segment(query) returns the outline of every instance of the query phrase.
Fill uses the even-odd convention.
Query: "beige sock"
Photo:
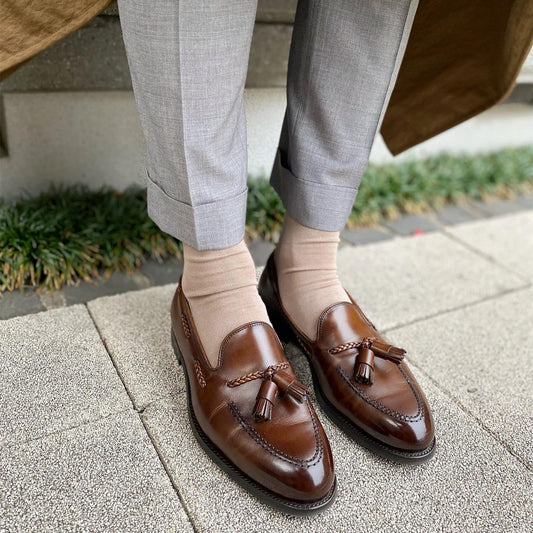
[[[234,246],[218,250],[199,251],[185,244],[183,245],[184,259],[184,268],[182,280],[183,292],[189,302],[195,323],[206,354],[212,365],[216,367],[220,345],[226,335],[240,325],[253,321],[262,321],[270,323],[265,307],[257,291],[257,286],[255,266],[244,240]]]
[[[274,255],[281,299],[284,307],[288,312],[298,328],[312,340],[316,339],[316,329],[319,316],[326,307],[341,301],[350,301],[337,276],[337,252],[339,239],[339,232],[322,231],[303,226],[286,214],[281,236]]]

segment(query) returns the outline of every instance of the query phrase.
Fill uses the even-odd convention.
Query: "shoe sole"
[[[407,464],[415,464],[422,463],[430,459],[435,454],[436,442],[435,437],[429,447],[422,450],[409,451],[396,448],[388,445],[378,440],[354,424],[329,401],[323,392],[309,355],[302,347],[299,339],[296,333],[280,313],[265,301],[266,308],[273,327],[281,340],[286,343],[293,341],[303,353],[306,358],[310,368],[316,397],[320,406],[332,422],[355,441],[367,449],[376,454],[392,461]]]
[[[174,334],[171,329],[171,343],[178,361],[184,372],[186,383],[189,419],[191,428],[199,444],[211,459],[236,482],[247,491],[266,504],[290,515],[309,515],[316,514],[327,508],[333,501],[336,495],[337,485],[336,477],[332,487],[324,498],[315,502],[300,502],[285,498],[267,489],[251,478],[230,461],[227,457],[209,438],[202,429],[193,411],[188,373],[181,352]]]

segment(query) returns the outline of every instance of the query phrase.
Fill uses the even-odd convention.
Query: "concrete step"
[[[97,16],[86,25],[42,52],[0,83],[0,92],[73,91],[132,90],[130,74],[125,51],[119,17],[115,15],[116,10],[112,10],[106,15]],[[287,2],[269,1],[263,3],[258,10],[252,39],[246,83],[246,87],[285,87],[294,9],[289,8],[296,2],[289,2],[286,8],[282,6]]]

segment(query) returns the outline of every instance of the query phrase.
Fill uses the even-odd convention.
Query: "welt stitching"
[[[406,374],[401,364],[397,365],[397,366],[400,371],[404,377],[404,378],[408,384],[417,402],[418,408],[422,416],[424,413],[424,405],[417,391],[409,378]]]
[[[310,351],[307,347],[305,343],[300,337],[297,333],[296,335],[296,338],[298,342],[304,351],[307,355],[311,356],[311,352]]]
[[[361,342],[358,342],[353,341],[338,345],[332,348],[328,349],[328,352],[333,355],[345,351],[356,348],[358,348],[361,346]]]
[[[425,410],[420,398],[409,379],[407,377],[400,365],[397,366],[406,380],[417,402],[418,410],[417,415],[410,416],[403,414],[384,405],[377,400],[371,398],[364,392],[354,385],[342,368],[337,367],[337,372],[345,381],[355,393],[368,403],[379,410],[397,419],[405,421],[417,421],[423,418]]]
[[[397,365],[404,378],[407,382],[417,402],[418,411],[416,415],[408,416],[387,407],[377,400],[374,400],[367,395],[362,391],[355,387],[352,382],[342,369],[338,366],[337,371],[347,383],[361,398],[374,407],[383,412],[401,420],[414,422],[422,419],[425,413],[424,406],[416,390],[400,365]],[[337,307],[343,305],[343,303],[339,303],[332,306],[320,317],[319,321],[318,330],[320,330],[325,319],[330,312]],[[296,334],[296,339],[304,351],[311,357],[311,354],[305,343],[300,337],[300,335]],[[366,322],[370,322],[362,312],[361,313]]]
[[[259,370],[245,375],[227,382],[227,386],[231,388],[247,383],[254,380],[263,378],[267,375],[267,371],[263,370]],[[284,361],[286,362],[281,362],[274,365],[271,365],[270,369],[275,370],[282,370],[289,367],[288,361]]]
[[[181,315],[181,321],[183,330],[186,337],[186,338],[190,338],[191,336],[191,331],[188,322],[187,318],[184,312],[182,312]]]
[[[197,379],[202,389],[206,386],[206,381],[203,374],[200,362],[196,358],[194,361],[194,366]]]
[[[306,404],[311,416],[315,438],[317,444],[314,455],[310,459],[302,460],[283,452],[275,447],[258,434],[255,430],[248,425],[242,416],[234,403],[229,404],[231,409],[232,405],[235,410],[234,414],[244,428],[254,440],[270,453],[302,466],[307,467],[317,464],[318,460],[314,463],[315,458],[319,459],[322,455],[323,448],[321,439],[318,438],[318,430],[315,418],[309,407],[309,403],[307,401]]]
[[[317,423],[314,415],[310,409],[308,401],[305,402],[311,416],[316,445],[314,455],[309,459],[305,460],[299,459],[280,450],[274,446],[262,437],[251,427],[245,421],[234,402],[228,404],[231,413],[245,430],[251,438],[270,454],[288,462],[306,468],[316,465],[321,459],[323,452],[323,446],[322,441],[319,437]]]

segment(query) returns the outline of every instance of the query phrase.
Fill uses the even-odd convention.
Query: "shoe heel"
[[[183,357],[180,350],[173,331],[171,330],[171,343],[175,354],[179,365],[183,365]]]

